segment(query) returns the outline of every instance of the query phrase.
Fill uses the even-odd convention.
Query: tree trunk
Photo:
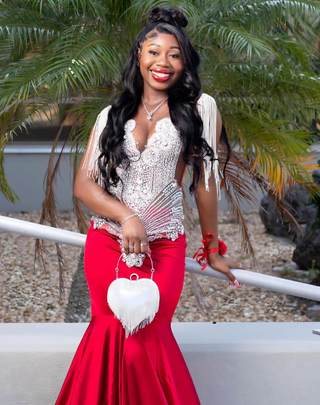
[[[90,298],[89,291],[84,271],[84,249],[82,249],[79,258],[77,270],[73,278],[67,307],[66,309],[64,322],[71,323],[86,322],[90,309]]]

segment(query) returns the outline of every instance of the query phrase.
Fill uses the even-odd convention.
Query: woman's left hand
[[[234,288],[241,288],[241,284],[232,273],[230,270],[231,268],[236,269],[240,268],[243,269],[245,268],[238,262],[228,257],[222,256],[220,254],[214,253],[216,254],[209,253],[208,256],[208,263],[213,269],[218,271],[226,275],[230,280],[229,284],[233,284]]]

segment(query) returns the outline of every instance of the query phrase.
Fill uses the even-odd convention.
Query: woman
[[[229,269],[241,267],[238,262],[219,254],[217,207],[218,172],[217,149],[222,122],[213,98],[200,92],[201,87],[197,71],[200,60],[182,28],[187,25],[187,20],[179,9],[154,8],[149,15],[150,23],[141,31],[132,47],[122,75],[125,90],[115,101],[101,112],[91,133],[87,148],[80,165],[74,188],[74,195],[94,212],[86,240],[84,265],[91,298],[92,318],[77,350],[55,405],[196,405],[200,403],[184,359],[171,330],[171,320],[181,293],[184,277],[186,238],[183,225],[182,194],[181,186],[186,167],[192,168],[194,174],[189,190],[195,195],[203,234],[214,234],[204,248],[211,251],[204,256],[212,267],[226,274],[235,287],[241,287]],[[128,306],[121,312],[127,296],[131,294],[130,288],[121,299],[119,288],[112,297],[111,284],[117,279],[131,279],[131,285],[138,286],[136,279],[150,279],[152,274],[160,299],[157,305],[157,291],[150,293],[154,309],[147,305],[147,315],[137,321],[137,312]]]

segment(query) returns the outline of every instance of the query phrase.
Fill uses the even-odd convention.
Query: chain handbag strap
[[[151,275],[150,279],[153,280],[153,274],[155,270],[153,265],[153,261],[149,253],[146,252],[145,254],[148,255],[151,262]],[[115,269],[116,273],[116,279],[118,279],[119,265],[121,257],[125,254],[123,253],[122,253],[119,258],[117,264],[117,265]],[[129,278],[130,278],[131,281],[132,279],[133,278],[131,277],[136,276],[136,280],[140,279],[137,273],[132,273]]]

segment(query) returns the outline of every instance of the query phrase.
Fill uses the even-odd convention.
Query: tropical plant
[[[320,5],[319,1],[201,0],[180,1],[152,0],[1,0],[0,8],[0,191],[13,202],[18,198],[7,183],[3,167],[3,150],[20,128],[31,128],[40,119],[50,119],[53,112],[61,117],[62,125],[72,118],[73,126],[68,138],[75,153],[73,164],[75,172],[97,114],[121,91],[120,73],[133,40],[145,22],[149,10],[156,6],[182,8],[189,21],[186,31],[201,57],[200,75],[203,89],[217,100],[231,143],[235,150],[226,169],[223,185],[231,210],[242,226],[243,238],[243,252],[254,253],[239,204],[243,199],[251,203],[257,200],[250,188],[250,178],[273,197],[280,212],[290,217],[284,195],[286,183],[292,190],[297,183],[305,186],[311,196],[319,195],[319,189],[310,176],[310,147],[315,138],[312,126],[317,120],[320,107],[320,79],[317,73],[320,59],[317,44],[319,31]],[[46,175],[47,191],[40,222],[48,221],[54,226],[58,226],[53,187],[59,161],[54,166],[52,154]],[[74,201],[81,232],[86,232],[85,217],[78,202]],[[226,152],[221,144],[220,154],[222,165],[226,158]],[[63,264],[62,253],[58,250],[60,269]],[[58,133],[53,149],[60,138]],[[42,248],[38,241],[38,252]]]
[[[309,237],[311,238],[314,234],[316,230],[320,228],[320,196],[318,195],[311,199],[310,200],[310,205],[316,206],[317,210],[316,218],[311,228]],[[317,161],[318,165],[318,170],[316,170],[312,173],[312,177],[315,183],[319,185],[320,187],[320,160]]]

